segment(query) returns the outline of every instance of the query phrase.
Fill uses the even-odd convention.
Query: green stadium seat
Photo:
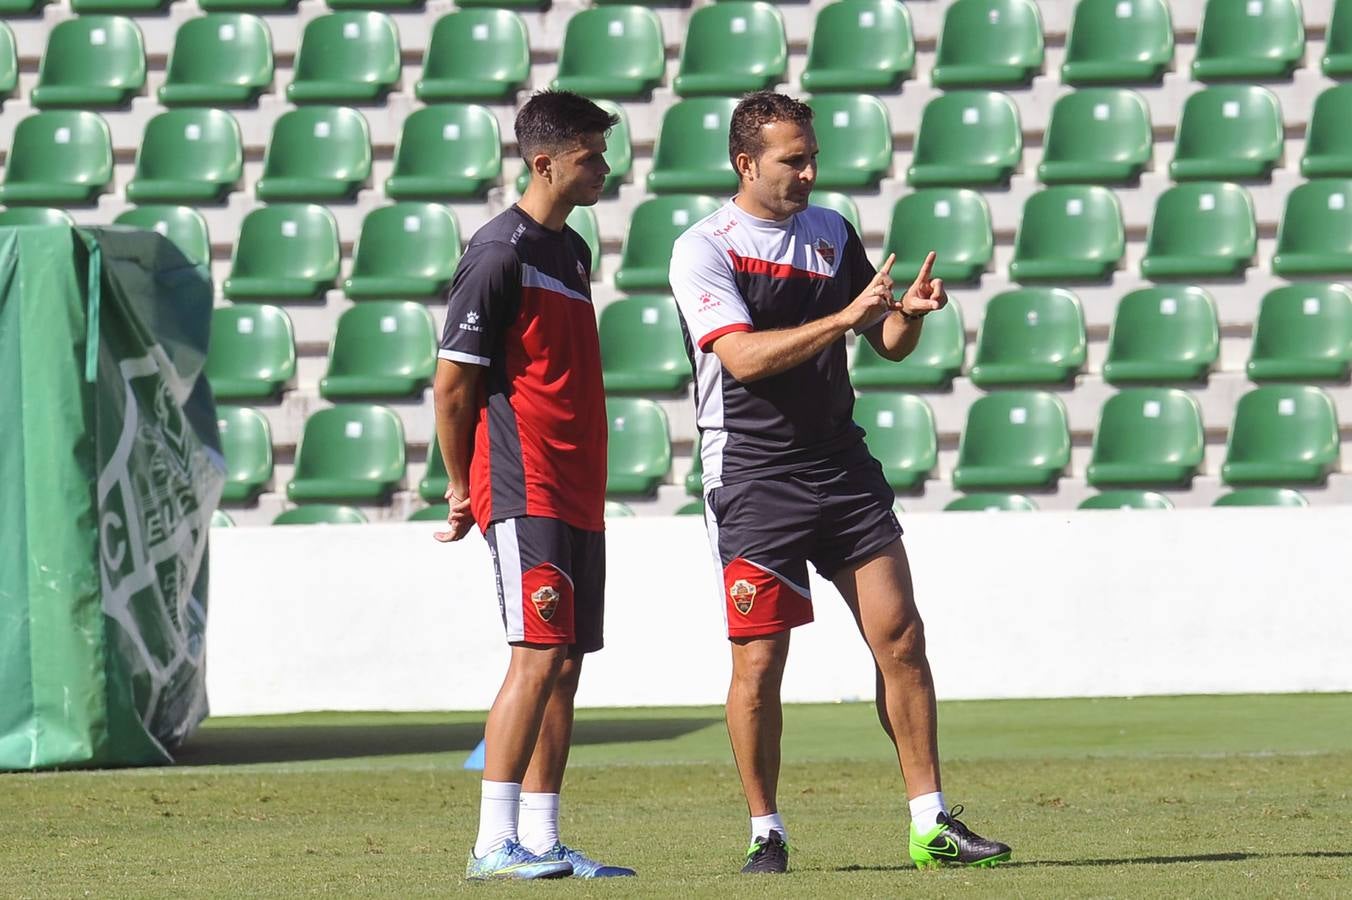
[[[604,507],[604,518],[608,519],[619,518],[630,518],[635,517],[635,513],[633,509],[625,503],[613,500],[606,500]]]
[[[943,309],[927,314],[917,347],[902,362],[893,362],[878,355],[866,338],[858,340],[851,369],[851,380],[856,388],[935,388],[946,389],[959,374],[964,361],[966,341],[960,309],[955,301],[951,300]]]
[[[18,85],[18,64],[16,44],[13,33],[8,25],[0,20],[0,101],[13,94]]]
[[[177,247],[184,257],[195,265],[209,266],[211,261],[211,243],[205,219],[195,208],[178,205],[147,205],[126,210],[114,220],[114,224],[140,228],[158,233]]]
[[[1174,51],[1174,33],[1169,8],[1165,0],[1080,0],[1075,8],[1066,48],[1066,57],[1061,69],[1061,81],[1073,85],[1159,83],[1172,62]]]
[[[809,197],[809,204],[832,210],[840,214],[855,230],[856,234],[862,235],[863,231],[858,207],[854,200],[847,194],[835,191],[814,190]]]
[[[224,511],[216,508],[212,513],[210,524],[210,528],[223,528],[236,527],[233,519]]]
[[[1196,54],[1191,69],[1193,78],[1198,80],[1229,79],[1261,80],[1289,77],[1303,57],[1305,37],[1301,10],[1297,0],[1207,0],[1197,37]]]
[[[701,195],[673,196],[648,198],[634,210],[624,245],[619,269],[615,275],[615,285],[624,292],[655,291],[669,291],[669,268],[672,246],[677,238],[692,225],[718,209],[721,203],[713,197]]]
[[[457,222],[449,209],[436,203],[404,202],[376,209],[366,215],[355,250],[352,273],[343,283],[345,294],[354,299],[394,299],[435,297],[447,290],[454,275],[460,255],[460,239]]]
[[[618,191],[620,185],[627,179],[633,164],[633,153],[629,120],[622,107],[609,100],[602,99],[595,101],[600,107],[617,116],[619,120],[606,137],[607,148],[603,156],[610,168],[603,187],[603,194],[612,195]],[[529,183],[530,172],[523,166],[516,182],[517,191],[523,195]]]
[[[1174,508],[1173,503],[1165,496],[1155,491],[1120,489],[1104,492],[1087,498],[1076,507],[1080,510],[1120,510],[1124,509],[1147,510],[1170,510]]]
[[[1197,182],[1177,185],[1165,191],[1157,201],[1141,266],[1143,275],[1156,281],[1177,277],[1242,277],[1257,249],[1257,232],[1253,205],[1247,191],[1239,185],[1219,182]]]
[[[441,505],[443,520],[446,516],[445,497],[449,479],[446,468],[435,432],[429,447],[425,473],[418,486],[418,496],[429,503]]]
[[[1279,507],[1304,508],[1309,506],[1309,502],[1299,491],[1289,488],[1261,487],[1248,487],[1235,490],[1216,499],[1213,505],[1217,507]]]
[[[458,100],[509,100],[528,79],[530,71],[530,51],[525,25],[515,13],[508,9],[462,9],[439,18],[434,27],[423,62],[423,76],[415,85],[414,94],[425,103]]]
[[[33,16],[39,14],[49,0],[0,0],[0,15],[7,17]]]
[[[669,474],[671,467],[671,448],[666,415],[658,404],[649,399],[633,397],[606,397],[606,409],[609,429],[607,493],[621,495],[652,495]]]
[[[978,339],[974,363],[969,376],[980,387],[1016,384],[1063,384],[1071,381],[1086,362],[1086,338],[1083,312],[1078,297],[1064,288],[1025,288],[1002,293],[989,300]]]
[[[286,89],[287,98],[296,103],[357,103],[378,101],[398,83],[401,69],[399,39],[393,22],[384,13],[366,10],[330,13],[311,20],[305,27],[295,61],[294,79]]]
[[[814,111],[814,129],[820,152],[815,188],[822,189],[856,190],[876,187],[892,167],[892,143],[891,130],[886,109],[876,97],[850,94],[826,94],[811,99],[810,104]]]
[[[803,90],[817,94],[834,91],[878,93],[894,91],[915,66],[915,45],[909,13],[904,5],[896,0],[839,0],[819,8],[809,46],[805,70],[799,79]]]
[[[703,499],[703,469],[701,451],[702,437],[697,434],[692,451],[691,467],[684,480],[684,485],[687,495]]]
[[[221,105],[241,105],[254,103],[260,94],[271,86],[274,74],[274,62],[270,32],[262,20],[248,13],[214,13],[186,21],[178,28],[167,68],[165,81],[158,91],[159,101],[166,106]]]
[[[240,303],[213,309],[210,343],[205,373],[217,400],[270,400],[276,398],[295,379],[297,362],[294,334],[290,317],[280,308],[272,305]]]
[[[1018,232],[1009,274],[1016,280],[1108,280],[1125,252],[1125,236],[1118,200],[1112,191],[1097,185],[1077,186],[1066,185],[1047,188],[1027,198]]]
[[[1307,131],[1304,156],[1301,161],[1301,172],[1308,178],[1335,176],[1343,177],[1352,176],[1352,84],[1341,84],[1325,90],[1316,98]]]
[[[678,72],[673,81],[674,92],[681,97],[707,95],[738,95],[771,87],[784,79],[787,67],[787,44],[783,19],[776,6],[757,0],[734,0],[698,8],[690,14]]]
[[[579,207],[574,208],[565,221],[567,225],[577,232],[587,245],[590,254],[591,266],[591,278],[595,279],[599,271],[601,252],[599,225],[595,211],[590,207]]]
[[[447,521],[448,513],[447,503],[439,499],[437,504],[421,508],[409,515],[406,521],[413,522],[435,521],[443,523]]]
[[[152,16],[163,12],[172,0],[71,0],[71,9],[79,15],[100,14],[123,14],[131,16]]]
[[[954,91],[934,98],[925,106],[915,144],[913,162],[908,171],[908,182],[915,186],[978,184],[1006,184],[1021,159],[1023,144],[1018,112],[1013,103],[1006,95],[993,91]]]
[[[1300,483],[1322,483],[1338,465],[1339,439],[1337,412],[1329,396],[1320,388],[1308,386],[1269,385],[1256,388],[1240,398],[1230,432],[1225,462],[1222,467],[1222,480],[1229,485]]]
[[[498,183],[501,175],[501,141],[497,118],[486,108],[476,104],[448,103],[426,107],[413,112],[404,120],[403,129],[395,153],[393,174],[385,183],[387,196],[401,200],[440,200],[484,196],[490,188]]]
[[[33,226],[57,226],[74,227],[74,221],[65,210],[47,207],[14,207],[0,212],[0,227]]]
[[[365,404],[346,404],[314,412],[306,421],[303,434],[296,456],[294,477],[287,486],[287,497],[294,502],[319,501],[384,502],[402,481],[405,473],[404,431],[399,417],[387,407]]]
[[[635,99],[649,95],[653,89],[661,84],[665,70],[665,48],[661,23],[654,11],[638,6],[584,8],[569,17],[559,57],[558,73],[552,84],[555,89],[569,90],[593,98]]]
[[[217,406],[218,427],[226,471],[222,502],[243,504],[254,502],[273,476],[273,458],[270,427],[263,415],[251,407]]]
[[[1054,103],[1045,137],[1043,157],[1038,167],[1038,177],[1045,184],[1121,183],[1134,182],[1150,162],[1153,140],[1148,108],[1142,96],[1131,90],[1115,88],[1086,88],[1063,96]]]
[[[1170,163],[1170,173],[1174,179],[1266,180],[1281,157],[1283,150],[1283,126],[1277,98],[1268,90],[1259,86],[1221,85],[1195,92],[1185,101],[1177,131],[1174,160]]]
[[[1288,277],[1326,273],[1352,273],[1352,179],[1323,179],[1299,185],[1287,195],[1285,211],[1278,234],[1276,252],[1272,260],[1272,268],[1275,273]]]
[[[1123,297],[1117,308],[1103,368],[1104,379],[1114,385],[1144,382],[1189,382],[1203,380],[1219,356],[1219,326],[1215,303],[1207,292],[1198,287],[1162,286],[1136,290]]]
[[[1044,46],[1040,13],[1032,0],[957,0],[947,8],[939,39],[932,79],[935,86],[946,89],[968,86],[1027,85],[1042,67]]]
[[[639,295],[612,302],[601,309],[599,328],[604,385],[607,392],[683,392],[692,378],[691,365],[686,355],[679,316],[672,298],[664,295]]]
[[[1330,78],[1345,78],[1352,75],[1352,2],[1348,0],[1335,0],[1325,35],[1325,52],[1321,61],[1323,73]]]
[[[703,516],[705,511],[705,506],[702,499],[696,499],[688,502],[679,507],[674,514],[678,516]]]
[[[1128,388],[1110,397],[1103,406],[1095,436],[1091,460],[1086,473],[1088,482],[1097,487],[1126,486],[1187,487],[1202,465],[1205,443],[1200,405],[1193,396],[1178,388]]]
[[[91,205],[112,179],[113,169],[111,136],[106,122],[96,113],[86,111],[61,110],[36,113],[19,121],[14,133],[11,150],[6,160],[4,185],[0,185],[0,201],[8,205]]]
[[[949,502],[944,508],[945,512],[957,511],[982,512],[1037,512],[1037,506],[1030,498],[1018,494],[983,492],[964,495]]]
[[[243,220],[230,274],[223,284],[224,296],[233,299],[282,298],[313,299],[334,285],[339,271],[340,254],[336,220],[325,207],[308,204],[279,204],[253,210]]]
[[[369,128],[362,114],[348,107],[314,106],[287,111],[276,119],[264,162],[263,173],[256,185],[257,197],[273,202],[292,200],[334,201],[353,198],[370,176],[372,156]]]
[[[37,85],[30,94],[32,105],[44,109],[65,108],[124,107],[144,86],[146,78],[145,50],[140,30],[130,18],[93,15],[64,20],[52,26],[42,60]]]
[[[651,193],[695,193],[732,194],[736,192],[738,180],[729,158],[728,149],[729,124],[737,99],[718,97],[698,97],[675,102],[664,113],[653,159],[653,168],[646,180]]]
[[[989,208],[981,194],[966,188],[925,188],[902,197],[894,206],[885,243],[884,255],[895,252],[897,257],[891,273],[899,281],[914,277],[927,255],[932,249],[937,255],[932,274],[952,284],[976,281],[994,256],[994,241]]]
[[[430,383],[436,369],[436,339],[434,321],[425,306],[409,301],[390,300],[360,304],[345,311],[340,317],[334,338],[330,345],[327,374],[320,380],[320,393],[325,399],[337,401],[365,398],[405,398],[421,394]]]
[[[881,465],[886,479],[895,490],[911,491],[919,488],[937,466],[938,448],[934,417],[929,405],[917,395],[875,392],[861,395],[855,400],[854,419],[864,429],[869,450]]]
[[[1248,376],[1252,381],[1282,380],[1347,380],[1352,362],[1352,292],[1347,285],[1339,283],[1303,283],[1276,288],[1263,297],[1253,335],[1251,355],[1247,365]]]
[[[198,0],[199,7],[206,12],[247,12],[261,14],[276,14],[281,15],[294,13],[300,0]]]
[[[309,504],[284,511],[273,519],[272,525],[277,526],[304,525],[350,525],[367,524],[368,518],[358,509],[350,506],[335,504]]]
[[[457,0],[457,6],[464,8],[502,8],[526,10],[542,10],[549,7],[551,0]]]
[[[139,203],[153,202],[214,203],[223,200],[243,175],[243,149],[239,125],[230,113],[216,109],[179,109],[161,113],[148,121],[137,157],[135,174],[126,187],[127,199]]]
[[[1058,397],[1047,392],[1012,390],[982,396],[971,404],[960,441],[957,464],[953,472],[953,485],[961,490],[1053,486],[1070,461],[1070,440],[1066,408]]]
[[[326,5],[332,10],[381,10],[391,13],[422,13],[426,7],[426,0],[326,0]]]

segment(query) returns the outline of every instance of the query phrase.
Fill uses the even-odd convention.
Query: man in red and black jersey
[[[853,417],[854,396],[847,370],[845,334],[852,331],[885,358],[899,362],[915,348],[927,313],[947,303],[941,279],[931,279],[932,252],[910,287],[894,299],[890,258],[875,272],[853,227],[836,212],[807,203],[816,177],[817,145],[807,104],[764,90],[744,97],[730,119],[729,154],[740,181],[738,195],[684,233],[675,244],[669,273],[696,379],[697,424],[700,430],[706,517],[732,650],[733,672],[726,710],[730,737],[751,817],[751,844],[744,873],[779,873],[788,869],[787,831],[776,800],[782,725],[780,689],[792,628],[813,621],[807,563],[833,582],[849,606],[878,668],[878,710],[883,727],[896,745],[911,811],[909,854],[916,865],[990,865],[1010,858],[1010,847],[974,834],[945,807],[940,785],[934,688],[891,489]]]
[[[468,879],[633,876],[631,869],[602,865],[560,842],[558,832],[559,796],[571,738],[574,699],[584,654],[602,648],[605,553],[603,529],[607,430],[598,336],[590,292],[591,258],[585,241],[564,222],[575,207],[596,204],[609,168],[602,155],[616,118],[576,93],[547,91],[534,95],[517,114],[514,133],[531,177],[522,200],[483,226],[470,241],[452,283],[435,384],[437,436],[448,474],[448,530],[437,534],[438,541],[459,541],[476,522],[487,539],[496,570],[500,606],[511,653],[508,672],[487,719],[479,833],[467,865]]]

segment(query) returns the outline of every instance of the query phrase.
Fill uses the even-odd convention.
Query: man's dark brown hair
[[[735,108],[731,118],[729,136],[729,157],[735,169],[737,155],[744,153],[756,160],[764,150],[765,144],[762,129],[765,125],[779,121],[792,122],[801,125],[809,125],[813,117],[812,109],[801,101],[770,90],[764,90],[745,95]]]
[[[618,116],[611,114],[583,96],[569,91],[544,90],[534,94],[518,112],[514,128],[521,156],[528,162],[538,153],[548,153],[570,148],[590,134],[607,134],[619,121]]]

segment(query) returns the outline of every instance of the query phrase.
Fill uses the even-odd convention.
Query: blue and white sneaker
[[[573,877],[586,878],[631,877],[636,875],[635,870],[624,867],[605,865],[572,848],[557,843],[551,850],[541,854],[541,858],[560,860],[571,864]]]
[[[536,856],[526,849],[518,841],[510,840],[501,847],[482,858],[476,857],[471,847],[466,869],[466,880],[476,881],[515,879],[520,880],[567,877],[573,873],[573,866],[566,860],[550,854]]]

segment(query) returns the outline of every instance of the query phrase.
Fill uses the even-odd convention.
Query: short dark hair
[[[574,92],[555,90],[544,90],[533,94],[517,113],[514,128],[520,154],[527,162],[535,155],[570,147],[587,135],[606,133],[618,123],[619,117],[608,112],[590,100]]]
[[[765,147],[763,126],[777,121],[786,121],[808,126],[813,120],[813,111],[806,103],[771,90],[762,90],[745,95],[736,106],[731,117],[729,133],[729,157],[735,169],[737,156],[743,152],[753,158],[759,158]]]

